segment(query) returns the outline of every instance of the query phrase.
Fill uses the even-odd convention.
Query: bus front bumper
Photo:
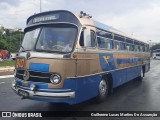
[[[74,99],[75,97],[75,92],[73,91],[67,91],[67,90],[51,92],[47,92],[43,90],[43,92],[40,91],[42,90],[37,90],[33,91],[20,86],[15,85],[15,87],[12,82],[12,88],[15,92],[17,94],[20,96],[22,96],[24,98],[34,98],[49,99]]]

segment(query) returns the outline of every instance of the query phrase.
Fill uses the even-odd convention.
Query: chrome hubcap
[[[143,69],[141,67],[141,77],[143,77]]]
[[[107,90],[107,86],[105,80],[101,80],[99,87],[99,91],[102,96],[104,96],[105,95]]]

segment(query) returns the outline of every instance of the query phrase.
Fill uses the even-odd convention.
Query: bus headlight
[[[60,83],[61,82],[61,78],[60,75],[56,74],[52,74],[50,77],[50,79],[51,83],[56,84]]]
[[[12,82],[12,87],[16,87],[17,84],[15,80],[13,81]]]
[[[36,87],[33,83],[30,87],[30,88],[31,91],[35,91],[36,89]]]

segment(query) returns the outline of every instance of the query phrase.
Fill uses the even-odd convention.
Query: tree
[[[160,43],[159,43],[155,45],[150,48],[151,50],[152,51],[158,49],[160,49]]]
[[[1,26],[0,29],[0,49],[7,49],[7,44],[6,37],[5,34],[6,36],[5,31],[4,27]]]
[[[9,51],[12,52],[18,52],[20,45],[20,39],[24,38],[23,37],[23,32],[19,31],[12,31],[14,30],[10,31],[9,29],[3,29],[5,28],[1,29],[0,30],[0,37],[1,35],[0,42],[0,49],[4,49]],[[5,30],[5,35],[4,33]]]

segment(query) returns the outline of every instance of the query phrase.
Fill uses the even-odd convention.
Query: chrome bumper
[[[27,92],[29,95],[28,97],[35,98],[43,98],[46,99],[44,98],[49,99],[71,99],[75,98],[75,92],[63,92],[65,91],[61,92],[45,92],[33,91],[24,89],[17,86],[15,87],[12,86],[12,88],[16,93],[17,94],[19,95],[18,92],[20,90]]]

